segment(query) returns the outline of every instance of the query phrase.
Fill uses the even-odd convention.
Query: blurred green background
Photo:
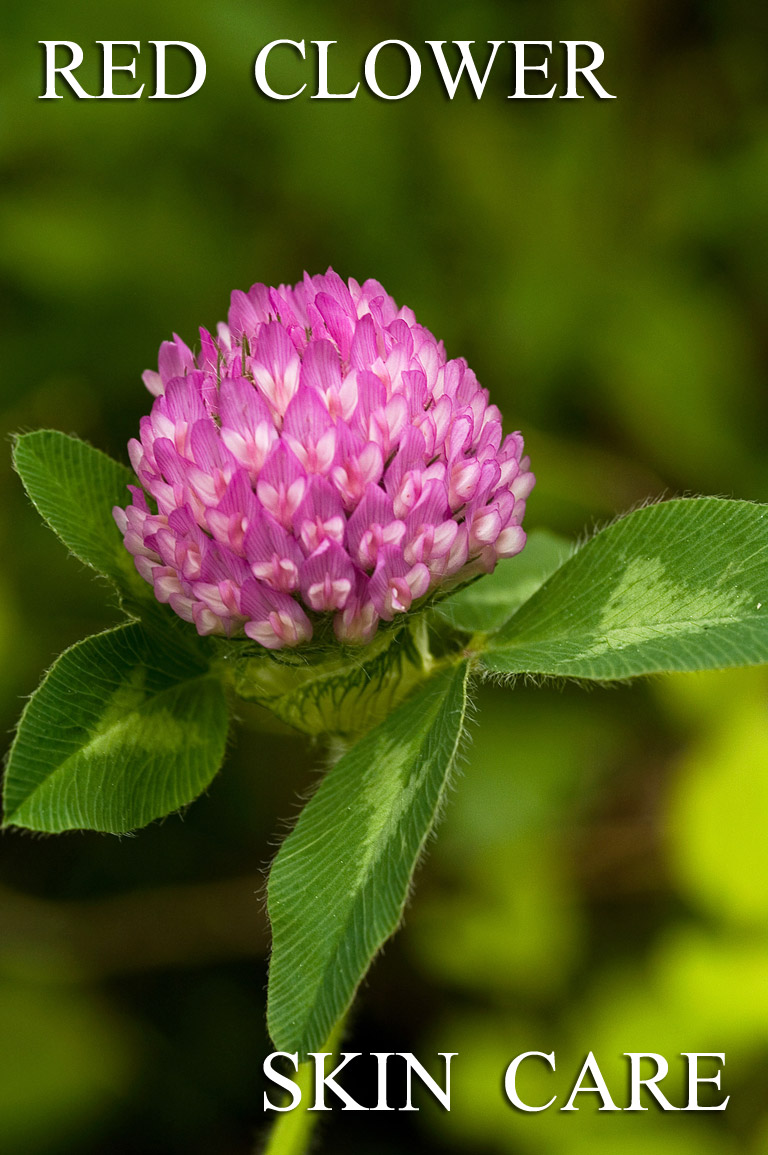
[[[376,277],[475,370],[513,428],[523,429],[538,479],[526,523],[576,535],[650,496],[705,492],[768,501],[768,68],[766,15],[752,0],[582,1],[395,0],[382,7],[289,0],[279,6],[225,0],[209,5],[43,1],[6,10],[0,85],[0,285],[3,319],[2,423],[8,432],[47,426],[75,433],[121,458],[150,402],[139,378],[173,330],[194,343],[197,326],[224,318],[231,289],[293,281],[332,264],[343,276]],[[768,1152],[768,843],[768,672],[753,670],[654,681],[590,693],[572,687],[478,692],[479,722],[438,838],[421,870],[403,930],[373,967],[346,1048],[358,1051],[412,1051],[430,1066],[438,1051],[455,1051],[452,1110],[376,1116],[337,1113],[324,1123],[318,1150],[384,1153],[461,1151],[531,1155],[682,1155]],[[267,927],[262,905],[264,869],[300,797],[314,782],[322,755],[245,708],[224,772],[191,810],[122,840],[87,834],[41,839],[5,832],[0,845],[0,1145],[14,1153],[246,1155],[265,1123],[262,1111]],[[0,462],[0,722],[7,733],[42,671],[65,646],[117,619],[107,594],[38,521],[9,465],[9,448]],[[525,1049],[557,1052],[558,1076],[529,1074],[530,1096],[566,1095],[588,1049],[594,1050],[617,1103],[627,1103],[625,1050],[658,1051],[670,1058],[669,1097],[682,1102],[680,1051],[725,1051],[726,1113],[600,1115],[587,1095],[578,1114],[517,1115],[502,1100],[503,1068]],[[184,102],[42,100],[42,39],[105,40],[187,39],[205,51],[209,75],[202,92]],[[599,78],[617,100],[508,102],[510,59],[500,54],[483,99],[444,97],[425,39],[598,40],[607,56]],[[337,40],[333,79],[348,91],[374,43],[398,37],[422,50],[422,85],[406,101],[268,102],[250,80],[257,49],[280,37]],[[273,75],[294,88],[307,77],[287,51]],[[145,43],[138,78],[152,82]],[[80,78],[97,91],[95,66]]]

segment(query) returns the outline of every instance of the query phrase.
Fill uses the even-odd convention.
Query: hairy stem
[[[307,1110],[311,1102],[315,1068],[312,1062],[299,1063],[298,1072],[293,1080],[301,1090],[301,1100],[294,1110],[284,1112],[279,1115],[273,1126],[261,1155],[305,1155],[309,1148],[312,1133],[319,1113]],[[340,1045],[345,1026],[345,1015],[335,1026],[323,1048],[324,1053],[332,1053],[335,1058]]]

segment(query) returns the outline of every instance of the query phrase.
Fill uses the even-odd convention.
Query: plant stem
[[[314,1062],[305,1062],[299,1064],[297,1073],[293,1080],[301,1091],[301,1100],[294,1110],[281,1113],[276,1120],[270,1133],[262,1155],[306,1155],[313,1129],[319,1113],[308,1110],[313,1088],[315,1067]],[[323,1049],[325,1053],[331,1052],[334,1057],[339,1048],[347,1016],[343,1016],[333,1029]]]

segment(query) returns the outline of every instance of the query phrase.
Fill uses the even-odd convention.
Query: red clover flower
[[[381,621],[391,621],[449,578],[453,585],[519,552],[526,542],[521,520],[534,481],[519,432],[502,439],[501,415],[462,358],[447,360],[444,347],[374,280],[347,283],[331,270],[291,287],[258,285],[232,294],[228,323],[218,325],[216,337],[203,328],[197,356],[178,336],[160,346],[158,372],[147,371],[142,379],[157,399],[128,450],[142,488],[131,486],[132,503],[113,512],[138,571],[161,600],[203,634],[246,635],[271,650],[308,641],[323,615],[332,614],[335,634],[344,643],[369,642]]]

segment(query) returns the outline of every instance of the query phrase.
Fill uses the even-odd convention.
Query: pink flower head
[[[158,371],[143,374],[155,402],[128,451],[142,488],[131,487],[132,504],[113,513],[141,576],[153,585],[156,596],[203,634],[244,634],[271,649],[308,642],[321,619],[332,614],[334,631],[341,642],[367,642],[380,624],[406,612],[440,583],[492,571],[498,559],[519,553],[526,541],[520,522],[534,481],[519,432],[502,439],[500,414],[463,359],[447,360],[443,346],[373,280],[346,283],[333,270],[275,290],[260,284],[232,294],[228,320],[213,335],[202,329],[200,351],[195,355],[178,336],[160,347]]]

